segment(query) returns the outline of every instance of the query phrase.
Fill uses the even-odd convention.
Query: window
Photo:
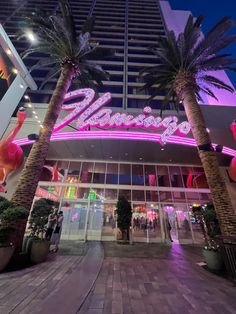
[[[122,164],[120,165],[119,178],[119,184],[122,185],[131,185],[131,165],[129,164]]]
[[[140,165],[136,164],[138,165],[132,165],[132,185],[144,185],[143,167],[143,165]]]
[[[166,166],[157,166],[158,185],[161,186],[170,187],[170,184],[168,172],[168,167]]]
[[[151,165],[144,165],[144,169],[145,183],[146,186],[156,186],[157,180],[156,175],[155,166]]]
[[[106,180],[106,184],[118,184],[118,165],[116,164],[107,164],[107,171]]]
[[[92,174],[93,168],[94,163],[84,162],[83,161],[82,166],[80,181],[82,183],[90,183],[92,178]]]
[[[98,183],[102,184],[106,181],[105,180],[106,164],[104,163],[95,163],[93,178],[93,183]]]

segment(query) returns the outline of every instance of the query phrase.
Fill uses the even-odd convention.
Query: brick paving
[[[105,257],[101,271],[92,290],[79,313],[84,314],[140,314],[154,314],[177,313],[181,314],[194,313],[203,314],[208,313],[221,314],[236,313],[236,287],[229,281],[216,275],[211,273],[195,264],[202,261],[201,250],[197,248],[175,245],[171,247],[164,246],[150,245],[120,246],[116,244],[109,243],[105,244]]]
[[[100,243],[87,245],[66,243],[62,245],[61,254],[51,255],[48,261],[39,265],[20,271],[0,274],[0,314],[33,314],[37,313],[78,314],[161,314],[170,313],[183,314],[194,313],[203,314],[208,313],[221,314],[236,313],[236,287],[229,281],[207,271],[195,264],[202,261],[201,249],[189,246],[181,246],[177,245],[169,246],[154,244],[119,245],[110,242],[104,244],[104,259],[102,264],[103,254]]]

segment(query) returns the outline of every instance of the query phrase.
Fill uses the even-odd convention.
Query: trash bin
[[[226,268],[228,274],[232,280],[236,282],[236,237],[230,237],[232,236],[225,237],[227,236],[221,236],[220,239],[220,249]]]

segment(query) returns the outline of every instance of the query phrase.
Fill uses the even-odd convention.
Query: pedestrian
[[[59,212],[57,216],[57,222],[54,231],[52,235],[51,242],[51,244],[53,247],[52,251],[57,253],[60,240],[62,229],[63,219],[64,221],[63,211],[59,211]]]
[[[170,241],[173,242],[173,240],[171,234],[171,230],[172,228],[168,218],[166,218],[166,225],[167,235]]]
[[[46,230],[45,239],[49,241],[51,240],[52,234],[55,228],[55,226],[57,222],[57,210],[55,209],[48,217],[47,229]]]

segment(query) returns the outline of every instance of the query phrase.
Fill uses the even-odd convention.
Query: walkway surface
[[[171,247],[154,244],[119,245],[110,242],[103,244],[104,250],[104,257],[102,246],[98,243],[80,244],[63,247],[60,254],[52,255],[47,262],[21,271],[0,274],[0,314],[12,313],[16,314],[35,313],[49,314],[53,313],[66,314],[133,314],[198,313],[208,313],[221,314],[236,313],[236,287],[229,281],[209,272],[196,264],[202,261],[201,249],[192,247],[175,245]]]

